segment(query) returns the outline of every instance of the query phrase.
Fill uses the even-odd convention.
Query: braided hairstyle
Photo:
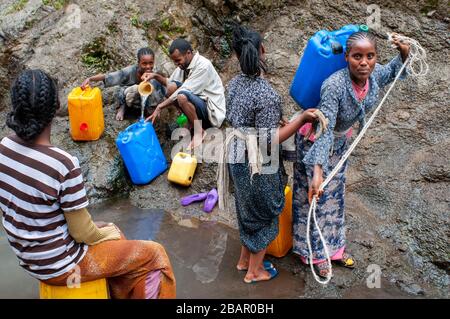
[[[372,43],[374,47],[376,52],[378,51],[377,46],[376,38],[372,33],[361,31],[359,31],[354,33],[347,39],[346,46],[346,50],[347,54],[348,54],[357,42],[361,40],[367,40],[371,43]]]
[[[232,46],[236,54],[239,59],[241,69],[243,73],[249,76],[253,77],[260,76],[261,70],[266,71],[266,68],[263,62],[260,58],[259,50],[260,50],[262,43],[262,38],[259,33],[239,25],[235,25],[233,32]]]
[[[46,127],[50,124],[55,115],[56,111],[59,107],[59,101],[58,97],[57,86],[55,82],[51,77],[41,70],[24,70],[14,82],[11,89],[11,94],[12,110],[7,116],[6,124],[10,128],[22,139],[26,141],[31,141],[41,134]]]
[[[155,55],[153,50],[147,47],[143,47],[138,50],[137,55],[138,63],[139,63],[142,57],[142,56],[149,55],[154,57]]]

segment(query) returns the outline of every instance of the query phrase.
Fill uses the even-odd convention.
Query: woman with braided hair
[[[147,47],[143,47],[138,50],[137,55],[137,63],[115,71],[104,74],[102,73],[92,76],[84,80],[80,86],[83,90],[93,82],[102,81],[105,88],[117,86],[118,109],[115,120],[122,121],[127,112],[133,108],[140,109],[142,104],[141,97],[138,91],[138,86],[141,82],[146,81],[150,82],[154,86],[154,91],[145,99],[145,112],[150,114],[157,105],[162,102],[168,93],[168,96],[176,90],[176,84],[166,83],[165,78],[158,72],[154,71],[155,57],[153,50]]]
[[[333,169],[348,148],[351,127],[358,121],[361,129],[365,123],[365,115],[377,104],[380,90],[393,81],[409,54],[409,45],[405,44],[394,38],[394,44],[401,53],[385,65],[377,64],[377,53],[376,38],[369,32],[356,32],[348,38],[345,57],[348,62],[348,67],[334,73],[324,82],[321,88],[321,99],[318,107],[329,121],[328,129],[317,138],[305,138],[305,134],[308,130],[302,128],[296,137],[297,155],[297,160],[294,166],[294,192],[293,196],[294,244],[293,251],[299,255],[304,263],[308,262],[309,255],[306,234],[307,220],[309,209],[309,204],[314,194],[319,198],[317,205],[316,214],[319,226],[322,232],[332,260],[347,268],[354,268],[355,262],[352,256],[346,252],[344,213],[345,176],[347,161],[323,192],[318,190],[324,179]],[[315,228],[311,226],[311,243],[313,254],[313,263],[319,276],[326,278],[329,271],[329,267],[323,245]]]
[[[88,203],[81,170],[77,158],[50,144],[52,121],[59,106],[57,86],[54,80],[41,70],[26,70],[20,74],[13,84],[11,90],[12,111],[8,115],[6,124],[16,133],[2,139],[0,143],[0,207],[3,213],[2,221],[10,245],[19,260],[19,264],[32,276],[50,285],[65,285],[74,271],[80,275],[80,282],[90,281],[107,277],[112,298],[175,298],[175,281],[171,265],[164,249],[161,245],[151,241],[128,241],[114,224],[101,222],[94,223],[86,208]]]
[[[263,76],[265,69],[264,65],[265,53],[261,35],[256,32],[241,26],[236,26],[233,35],[233,49],[238,59],[242,73],[233,78],[228,85],[226,118],[234,129],[233,133],[234,137],[226,147],[229,156],[227,160],[230,175],[234,185],[236,210],[241,242],[241,253],[236,268],[247,273],[244,278],[244,283],[252,283],[269,280],[275,277],[278,273],[275,267],[268,261],[263,261],[267,247],[276,237],[278,233],[278,217],[284,206],[284,189],[286,182],[282,163],[273,168],[271,164],[261,164],[261,172],[254,172],[252,167],[249,163],[252,157],[252,148],[251,135],[256,135],[259,139],[259,147],[264,149],[263,140],[269,144],[273,143],[278,150],[280,144],[294,134],[305,122],[314,122],[316,118],[313,109],[304,112],[289,123],[279,128],[282,112],[282,101],[280,96]],[[224,198],[219,184],[219,198]],[[268,151],[273,148],[267,146]]]

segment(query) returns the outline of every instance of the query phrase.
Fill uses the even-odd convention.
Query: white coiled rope
[[[406,68],[407,73],[413,77],[424,77],[428,72],[429,68],[426,62],[426,53],[422,46],[416,40],[396,34],[394,35],[402,42],[410,43],[410,51],[407,59],[403,64],[397,75],[380,103],[374,111],[370,118],[365,125],[360,131],[357,137],[325,180],[319,187],[319,192],[327,186],[344,164],[347,159],[356,147],[364,135],[376,116],[392,90],[405,68]],[[332,270],[331,261],[327,245],[316,219],[316,211],[317,201],[316,196],[314,194],[308,214],[306,236],[309,255],[309,262],[311,270],[316,281],[321,284],[328,284],[332,277]],[[323,246],[328,264],[328,272],[325,280],[321,280],[315,272],[313,264],[313,254],[311,245],[310,234],[311,217],[313,217],[314,223]],[[391,42],[393,38],[393,34],[388,34],[389,39]]]
[[[414,77],[425,77],[429,70],[429,67],[426,61],[427,56],[425,49],[421,46],[419,42],[414,39],[409,38],[395,33],[389,33],[388,36],[388,41],[392,42],[395,36],[400,42],[410,43],[410,47],[409,58],[410,62],[406,69],[408,74]],[[393,43],[392,47],[394,48],[396,47]]]

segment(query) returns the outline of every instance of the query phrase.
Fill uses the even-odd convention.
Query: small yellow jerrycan
[[[282,212],[279,216],[279,232],[277,236],[269,245],[266,252],[268,254],[277,257],[282,257],[286,255],[293,245],[292,222],[292,190],[288,185],[285,189],[285,205]]]
[[[83,91],[80,86],[73,89],[68,96],[68,108],[70,127],[70,133],[74,141],[91,141],[98,140],[104,131],[104,120],[101,89],[97,88],[92,88],[88,86]]]
[[[109,299],[109,294],[107,280],[103,278],[92,281],[80,283],[79,287],[75,287],[69,288],[67,285],[63,286],[53,286],[40,282],[39,290],[40,294],[40,299]]]
[[[189,186],[192,182],[195,170],[197,165],[197,161],[196,157],[189,154],[180,152],[181,153],[177,153],[172,162],[168,175],[168,180],[175,183],[185,186]]]

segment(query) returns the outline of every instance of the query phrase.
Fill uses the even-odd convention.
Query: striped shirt
[[[88,204],[81,171],[77,158],[56,147],[24,143],[16,136],[4,137],[0,143],[0,207],[3,213],[2,221],[11,247],[19,259],[19,263],[29,274],[40,280],[44,280],[56,277],[69,271],[79,263],[87,251],[87,245],[76,243],[69,233],[64,213],[86,207]]]

